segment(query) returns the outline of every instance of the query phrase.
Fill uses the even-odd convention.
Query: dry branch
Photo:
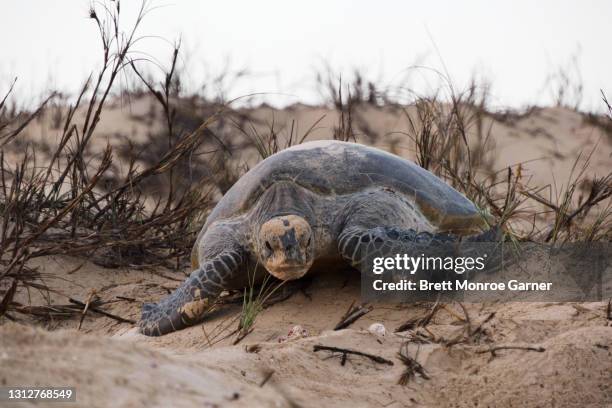
[[[474,351],[479,354],[487,353],[491,353],[491,357],[495,357],[497,351],[504,350],[521,350],[539,352],[544,352],[546,349],[540,346],[524,345],[499,345],[495,346],[491,346],[481,349]]]
[[[100,309],[96,306],[92,306],[90,305],[88,309],[94,312],[115,320],[121,323],[126,323],[135,324],[136,321],[118,316]],[[69,298],[70,302],[83,308],[85,308],[86,304],[73,298]]]
[[[415,358],[410,357],[408,353],[408,344],[407,342],[402,345],[398,354],[398,357],[405,367],[403,372],[398,381],[398,384],[404,386],[408,384],[411,379],[413,379],[418,375],[424,379],[429,380],[430,378],[423,366],[417,361],[418,355],[418,349]]]
[[[431,308],[425,315],[416,317],[405,322],[399,326],[393,331],[397,333],[421,327],[426,327],[431,321],[441,307],[437,300]]]
[[[355,350],[336,347],[320,345],[313,345],[313,352],[324,351],[328,351],[332,353],[341,353],[341,365],[345,365],[347,355],[356,355],[364,357],[369,359],[377,363],[381,364],[390,365],[394,365],[393,361],[384,358],[379,356],[366,353]]]
[[[339,330],[344,329],[348,327],[360,318],[368,313],[373,309],[372,306],[368,306],[365,303],[358,306],[354,306],[354,302],[352,302],[348,309],[341,319],[339,323],[335,326],[333,330]]]

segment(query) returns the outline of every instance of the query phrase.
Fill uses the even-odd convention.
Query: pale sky
[[[460,1],[456,0],[412,1],[388,0],[311,0],[307,1],[237,0],[198,1],[194,0],[152,0],[152,6],[160,6],[149,14],[140,30],[141,35],[160,36],[142,41],[137,48],[164,62],[168,62],[171,41],[182,38],[187,91],[194,91],[207,78],[220,72],[227,66],[234,70],[247,68],[250,74],[229,90],[232,97],[254,92],[270,93],[264,98],[277,105],[301,101],[313,104],[320,100],[315,85],[315,72],[328,64],[347,79],[355,67],[382,86],[394,89],[413,86],[423,93],[435,85],[435,77],[423,70],[407,70],[415,63],[442,70],[441,57],[457,88],[463,88],[474,72],[492,82],[492,102],[498,106],[519,106],[550,103],[550,92],[544,87],[547,77],[561,66],[569,66],[573,54],[577,56],[578,70],[584,85],[583,109],[601,109],[600,89],[612,95],[612,29],[612,0],[571,1],[551,0]],[[40,95],[52,87],[74,92],[96,65],[101,56],[96,27],[87,17],[90,0],[3,0],[0,12],[0,94],[4,92],[12,77],[19,76],[18,95]],[[121,4],[126,26],[140,4],[140,0],[124,0]]]

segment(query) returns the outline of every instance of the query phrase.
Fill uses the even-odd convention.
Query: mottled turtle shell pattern
[[[215,221],[232,218],[248,212],[261,195],[274,183],[288,181],[318,194],[327,196],[348,195],[373,188],[388,188],[405,196],[412,202],[416,203],[424,216],[441,231],[474,231],[484,223],[484,219],[476,207],[471,201],[430,172],[410,161],[376,148],[354,143],[335,141],[316,141],[305,143],[286,149],[267,158],[259,163],[239,179],[222,198],[209,216],[201,234]]]

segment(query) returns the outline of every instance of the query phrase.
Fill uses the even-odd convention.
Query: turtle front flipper
[[[355,226],[345,228],[338,238],[338,248],[341,256],[353,266],[359,268],[369,257],[385,257],[394,252],[419,253],[425,250],[430,253],[437,249],[445,249],[459,240],[459,236],[443,233],[418,232],[413,229],[405,229],[394,227],[377,227],[368,229]]]
[[[359,268],[365,263],[375,257],[387,257],[402,253],[411,256],[419,256],[423,254],[430,256],[442,256],[451,255],[478,247],[478,245],[463,243],[475,243],[498,242],[500,238],[500,230],[497,226],[479,235],[466,236],[462,234],[436,232],[437,224],[425,216],[415,201],[388,189],[369,191],[353,198],[343,209],[341,225],[337,241],[339,254],[354,267]],[[463,229],[454,232],[469,232]]]
[[[243,264],[244,258],[240,252],[225,252],[211,259],[202,262],[199,268],[192,273],[174,292],[157,304],[149,303],[143,305],[141,319],[139,323],[140,332],[148,336],[160,336],[192,325],[200,321],[213,304],[218,295],[226,288],[227,284],[238,272]]]
[[[343,258],[356,268],[360,268],[366,263],[376,257],[387,257],[402,253],[414,256],[442,257],[459,255],[464,256],[484,249],[489,250],[496,261],[499,254],[498,245],[503,233],[500,227],[494,227],[483,233],[464,237],[459,235],[444,233],[435,233],[423,231],[419,232],[409,228],[385,227],[365,228],[355,226],[344,229],[338,240],[338,249]],[[488,243],[494,243],[494,245],[482,246]],[[488,260],[493,262],[493,258]],[[433,273],[440,272],[434,270]]]

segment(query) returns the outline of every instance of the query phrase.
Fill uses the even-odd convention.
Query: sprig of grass
[[[280,281],[275,285],[271,285],[271,275],[267,272],[257,292],[255,289],[255,281],[257,265],[249,275],[249,285],[244,290],[243,303],[237,330],[238,332],[237,336],[233,343],[234,345],[238,343],[248,335],[253,329],[257,317],[264,308],[265,304],[269,299],[286,281]]]

